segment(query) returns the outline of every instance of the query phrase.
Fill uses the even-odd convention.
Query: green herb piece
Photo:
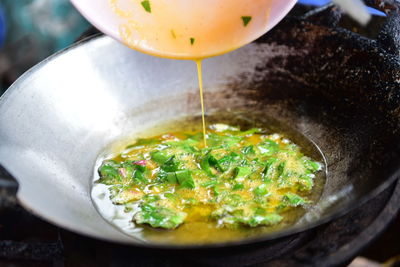
[[[171,209],[160,206],[155,206],[152,204],[142,204],[140,207],[140,211],[134,215],[134,221],[139,224],[148,224],[153,227],[156,228],[174,229],[184,222],[184,218],[185,219],[187,215],[185,214],[187,213],[174,211]]]
[[[279,177],[282,177],[284,174],[285,170],[286,162],[281,162],[277,167],[277,173]]]
[[[240,223],[248,225],[251,227],[255,227],[263,225],[268,226],[276,225],[276,224],[280,223],[283,219],[283,217],[275,213],[269,213],[271,214],[261,215],[256,215],[249,218],[247,218],[239,220]]]
[[[122,181],[122,178],[118,170],[119,166],[119,164],[113,161],[106,161],[100,166],[99,171],[100,178],[99,182],[108,185],[112,185],[114,184]]]
[[[181,188],[194,189],[195,187],[195,183],[192,177],[191,171],[187,170],[180,170],[182,171],[177,171],[175,172],[177,180],[180,185]]]
[[[168,172],[173,172],[178,170],[179,168],[179,162],[175,159],[176,157],[177,156],[173,155],[165,161],[163,165],[161,167],[162,170]]]
[[[131,163],[133,162],[127,161],[129,162],[124,162],[120,164],[119,169],[120,172],[122,177],[129,179],[132,179],[136,170],[136,166]]]
[[[125,190],[122,188],[113,188],[113,189],[109,191],[112,192],[110,199],[111,200],[113,204],[121,205],[126,204],[133,201],[137,201],[141,199],[144,195],[141,191]]]
[[[227,146],[227,147],[231,147],[236,146],[243,140],[243,137],[237,136],[228,136],[225,138],[223,138],[223,144]]]
[[[170,157],[163,151],[153,151],[155,152],[151,152],[151,156],[152,160],[159,164],[164,164]]]
[[[205,182],[201,184],[201,186],[207,188],[212,187],[216,185],[217,185],[218,181],[214,180],[210,180],[210,181]]]
[[[195,189],[195,183],[192,177],[192,174],[190,170],[177,170],[179,171],[172,172],[168,172],[160,171],[158,174],[158,181],[163,183],[166,182],[172,184],[179,184],[181,188]]]
[[[159,180],[162,182],[167,182],[171,184],[177,184],[178,182],[175,172],[160,172],[158,176]]]
[[[204,156],[200,162],[200,165],[201,169],[205,171],[207,175],[213,177],[214,175],[211,170],[209,161],[210,155],[208,154],[205,156]]]
[[[136,182],[140,183],[144,183],[144,184],[148,182],[147,177],[146,179],[144,172],[145,174],[145,172],[141,170],[138,168],[137,168],[134,173],[134,177],[136,181]]]
[[[270,182],[272,178],[274,167],[273,167],[276,162],[278,162],[278,159],[276,158],[269,158],[267,161],[265,168],[262,174],[263,176],[263,180],[266,182]]]
[[[243,190],[244,188],[244,184],[242,183],[239,183],[235,184],[232,188],[232,190],[236,191],[237,190]]]
[[[135,165],[130,161],[119,164],[114,161],[108,161],[103,163],[99,170],[100,179],[99,182],[104,184],[111,185],[119,184],[124,185],[147,183],[147,179],[145,175],[146,171],[147,170],[145,166]]]
[[[224,172],[228,171],[231,165],[238,164],[239,164],[241,159],[240,155],[234,152],[232,152],[228,155],[226,155],[220,159],[218,161],[216,166],[219,171]]]
[[[190,38],[190,44],[193,45],[194,45],[195,41],[195,38]]]
[[[263,143],[258,146],[259,151],[260,149],[261,154],[266,155],[271,155],[279,151],[279,144],[271,140],[265,140]]]
[[[286,206],[295,207],[304,205],[309,203],[310,202],[306,200],[300,196],[296,194],[292,193],[287,193],[283,196],[282,201],[283,205]]]
[[[215,176],[212,171],[211,168],[212,167],[221,172],[225,172],[229,167],[230,163],[234,160],[232,156],[230,155],[226,156],[219,160],[216,159],[213,155],[209,154],[208,154],[201,160],[200,164],[201,168],[210,176]]]
[[[174,172],[170,172],[166,173],[166,179],[169,183],[173,184],[177,184],[178,182],[176,175],[176,173]]]
[[[243,22],[244,27],[245,27],[249,24],[252,19],[252,16],[242,16],[241,18]]]
[[[291,152],[295,152],[299,151],[299,149],[297,145],[293,144],[288,144],[286,147],[287,150]]]
[[[267,185],[263,184],[257,187],[253,190],[254,195],[258,197],[264,197],[268,195]]]
[[[227,196],[226,195],[226,200],[227,204],[233,207],[235,207],[239,206],[239,205],[242,201],[242,197],[240,195],[236,194],[231,194]]]
[[[311,172],[315,172],[319,171],[322,167],[320,163],[316,162],[315,162],[311,160],[307,157],[302,157],[301,160],[305,168]]]
[[[185,140],[179,141],[171,141],[164,143],[167,145],[174,148],[180,148],[185,151],[191,153],[193,153],[197,151],[197,150],[194,146],[198,145],[199,141],[190,138]]]
[[[244,213],[243,209],[239,208],[238,209],[239,205],[234,206],[230,205],[227,205],[223,207],[214,211],[211,215],[212,218],[218,219],[218,221],[226,226],[234,227],[239,225],[243,225],[251,227],[255,227],[263,225],[266,226],[270,226],[275,225],[279,223],[283,220],[283,217],[278,214],[274,213],[266,213],[264,209],[260,208],[256,208],[253,214],[249,216]]]
[[[243,179],[248,177],[252,172],[252,168],[250,167],[236,167],[234,171],[234,178],[237,179]]]
[[[311,190],[314,185],[313,178],[309,175],[303,175],[301,176],[300,177],[298,181],[299,187],[299,189],[302,191],[307,191]]]
[[[224,171],[224,170],[221,165],[220,165],[218,160],[212,155],[209,155],[208,158],[209,165],[213,167],[222,172]]]
[[[252,145],[248,146],[245,147],[241,150],[243,154],[247,155],[254,154],[255,154],[254,146]]]
[[[134,164],[130,161],[126,162],[124,162],[120,164],[120,172],[124,178],[125,180],[129,180],[133,181],[137,184],[144,183],[144,184],[148,182],[146,175],[147,168],[144,166]]]
[[[224,136],[219,135],[215,134],[208,134],[208,145],[212,147],[213,146],[223,146],[228,148],[234,146],[238,145],[239,142],[243,140],[243,137],[239,136],[226,135]]]
[[[218,203],[223,203],[225,198],[231,191],[224,187],[224,184],[220,183],[219,183],[212,187],[212,188],[214,196],[216,196],[218,197],[214,200]]]
[[[218,184],[216,184],[216,185],[212,187],[214,196],[219,196],[221,192],[219,189]]]
[[[145,0],[141,2],[142,7],[144,8],[146,12],[151,13],[151,5],[149,0]]]

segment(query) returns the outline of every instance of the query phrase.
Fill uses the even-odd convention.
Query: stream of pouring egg
[[[197,66],[197,70],[199,87],[200,98],[201,106],[202,124],[203,133],[204,147],[207,147],[206,135],[206,131],[205,112],[204,103],[203,86],[202,67],[202,60],[195,60]]]

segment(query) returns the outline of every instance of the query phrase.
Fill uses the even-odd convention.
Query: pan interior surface
[[[107,37],[95,38],[60,53],[39,64],[19,79],[2,97],[0,103],[0,161],[19,182],[18,198],[25,208],[53,223],[78,233],[115,242],[145,246],[157,246],[123,233],[105,221],[96,210],[90,198],[91,187],[96,161],[108,144],[117,144],[119,140],[133,139],[139,132],[185,116],[197,116],[200,109],[195,65],[190,62],[155,58],[132,51]],[[286,21],[259,43],[249,45],[227,55],[204,60],[205,102],[209,114],[223,110],[240,110],[250,114],[258,112],[278,121],[316,143],[324,153],[329,174],[317,205],[293,227],[249,240],[222,244],[217,246],[263,241],[303,231],[337,217],[381,191],[397,177],[400,151],[399,142],[399,62],[388,56],[375,43],[355,41],[346,33],[310,24],[300,24],[296,21]],[[371,59],[364,65],[366,55]],[[290,42],[284,36],[293,36]],[[380,78],[371,81],[371,75]],[[327,64],[327,54],[332,56]]]

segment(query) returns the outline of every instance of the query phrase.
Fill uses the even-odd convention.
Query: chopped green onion
[[[243,179],[250,175],[252,172],[252,168],[250,167],[236,167],[234,171],[235,175],[234,176],[235,179]]]
[[[269,182],[272,177],[272,173],[274,169],[274,164],[279,161],[278,160],[277,158],[269,158],[267,161],[265,168],[263,172],[263,177],[265,182],[267,179]]]
[[[262,216],[263,215],[256,215],[250,218],[250,219],[240,221],[243,222],[241,223],[247,224],[252,227],[255,227],[260,225],[264,225],[269,226],[277,224],[282,221],[283,217],[277,214],[273,213]]]
[[[246,155],[253,154],[255,153],[254,146],[252,145],[245,147],[242,149],[242,153]]]
[[[258,146],[258,148],[263,155],[271,155],[275,153],[279,150],[279,144],[271,140],[265,140],[263,143]]]
[[[167,181],[171,184],[177,184],[178,182],[175,172],[168,172],[165,177],[166,181]]]
[[[214,186],[219,182],[215,180],[211,180],[206,182],[205,182],[201,184],[201,186],[206,188]]]
[[[267,185],[263,184],[259,186],[254,189],[253,193],[258,197],[263,197],[267,195],[268,195]]]
[[[173,229],[177,227],[182,224],[187,215],[182,212],[177,212],[171,209],[160,206],[153,206],[153,204],[142,204],[139,212],[135,214],[134,219],[138,224],[148,224],[153,227],[158,228]]]
[[[159,164],[164,164],[169,158],[169,157],[165,152],[161,151],[155,151],[151,153],[151,157],[152,159],[153,160]]]
[[[304,205],[309,203],[309,202],[300,196],[296,194],[292,193],[287,193],[283,196],[282,201],[284,206],[288,206],[295,207]]]
[[[146,12],[151,13],[151,5],[149,0],[145,0],[141,2],[141,4],[145,10]]]
[[[175,158],[175,154],[166,160],[161,167],[161,169],[167,172],[173,172],[178,170],[179,168],[179,163]]]
[[[192,177],[191,171],[187,170],[183,170],[179,171],[176,171],[175,173],[177,180],[180,185],[181,188],[194,189],[195,187],[195,183]]]
[[[252,19],[252,17],[250,16],[243,16],[241,17],[243,22],[244,27],[245,27],[249,24]]]
[[[238,190],[240,190],[244,189],[244,184],[242,183],[238,183],[236,184],[231,188],[235,191]]]

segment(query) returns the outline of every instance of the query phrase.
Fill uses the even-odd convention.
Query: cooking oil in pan
[[[207,137],[211,151],[206,151],[202,144],[202,116],[183,118],[154,129],[149,129],[140,133],[140,137],[155,137],[135,140],[126,140],[127,148],[119,154],[99,158],[96,166],[92,191],[92,199],[100,214],[110,223],[125,233],[148,242],[168,244],[203,244],[233,242],[260,237],[292,227],[317,203],[322,193],[326,177],[326,173],[324,157],[316,145],[301,134],[279,122],[262,114],[239,112],[220,112],[206,116],[209,126]],[[205,174],[203,161],[199,158],[203,157],[203,152],[215,155],[216,159],[229,155],[216,147],[211,135],[224,135],[223,130],[241,136],[244,131],[246,142],[258,143],[257,138],[266,138],[280,144],[281,151],[267,159],[283,156],[286,160],[286,167],[276,161],[274,169],[286,168],[286,179],[294,179],[290,173],[295,165],[290,157],[284,153],[300,153],[320,166],[313,177],[313,186],[307,190],[299,190],[286,186],[280,188],[277,181],[262,181],[262,175],[238,177],[238,173],[250,169],[256,170],[258,162],[243,164],[233,170],[222,170],[217,166],[211,167],[213,173]],[[181,161],[180,169],[191,168],[192,184],[178,180],[165,186],[150,182],[147,186],[133,186],[127,191],[119,190],[123,187],[121,184],[116,187],[108,182],[104,183],[99,182],[99,166],[107,166],[104,170],[108,171],[108,166],[103,163],[112,158],[117,163],[130,161],[134,164],[144,165],[151,170],[154,179],[159,179],[160,169],[170,165],[155,165],[150,152],[144,147],[155,140],[162,140],[162,144],[152,144],[163,151],[167,145],[179,144],[178,138],[185,139],[182,144],[191,144],[196,151],[193,160],[200,163],[194,167],[189,164],[190,156],[174,158]],[[168,213],[159,210],[164,205],[172,210],[182,208],[169,219],[160,220],[159,214],[150,215],[157,210],[164,215]],[[264,212],[250,218],[246,215],[251,207],[260,211],[259,204],[265,208]],[[225,182],[216,190],[213,184],[217,176]],[[233,197],[241,200],[231,207],[225,199]],[[188,178],[186,170],[178,170],[178,178]],[[148,200],[158,196],[162,197],[144,208]],[[122,167],[112,162],[122,175],[127,173]],[[231,143],[233,150],[245,141],[238,141],[238,144]],[[258,129],[262,133],[251,135],[251,129]],[[299,148],[299,152],[288,151],[290,146]],[[282,203],[288,204],[291,200],[292,207],[283,207]],[[179,155],[189,155],[191,150],[188,151]],[[258,160],[253,156],[249,156],[251,160]],[[198,148],[193,140],[198,140]],[[115,197],[117,191],[123,193]],[[170,202],[169,197],[176,198]],[[170,204],[177,201],[181,204]],[[237,152],[229,151],[230,155]],[[144,154],[144,158],[137,158]],[[248,151],[252,150],[246,145]],[[173,146],[170,151],[175,151]]]

